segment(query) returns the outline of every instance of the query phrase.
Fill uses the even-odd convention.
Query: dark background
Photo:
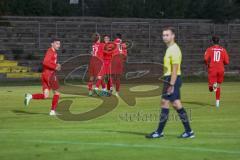
[[[125,17],[148,18],[156,18],[179,19],[211,19],[217,22],[225,22],[231,20],[240,18],[240,0],[79,0],[79,4],[70,4],[70,0],[0,0],[0,15],[5,16],[90,16],[113,17]]]

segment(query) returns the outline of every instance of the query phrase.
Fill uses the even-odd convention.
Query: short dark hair
[[[166,31],[170,30],[174,35],[175,33],[175,28],[170,26],[166,26],[168,27],[164,27],[162,30],[162,31]]]
[[[92,36],[92,40],[95,44],[99,39],[100,41],[100,37],[101,38],[99,33],[94,33]]]
[[[212,39],[213,44],[219,44],[220,40],[219,36],[214,35],[213,34]]]
[[[117,33],[116,36],[116,38],[122,39],[122,35],[119,33]]]
[[[56,38],[52,38],[51,41],[51,43],[53,43],[57,41],[60,41],[60,39],[55,37]]]
[[[109,37],[110,39],[110,36],[106,34],[102,37],[106,38],[104,37]]]

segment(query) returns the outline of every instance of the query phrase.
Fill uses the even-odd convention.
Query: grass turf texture
[[[184,83],[182,90],[183,103],[189,114],[190,114],[192,127],[196,135],[196,139],[177,139],[176,137],[183,132],[183,127],[181,123],[178,119],[175,111],[171,109],[170,114],[170,118],[165,129],[165,137],[161,139],[148,140],[143,136],[155,130],[157,126],[159,113],[159,96],[147,98],[138,98],[135,107],[130,107],[120,99],[118,106],[111,112],[99,118],[88,121],[64,121],[56,117],[51,117],[48,115],[51,103],[51,99],[40,101],[31,101],[30,107],[23,107],[23,101],[24,93],[28,91],[32,93],[41,91],[41,86],[1,86],[0,93],[0,160],[11,159],[11,160],[30,159],[92,159],[113,160],[128,159],[135,160],[150,159],[203,160],[240,159],[240,112],[239,107],[240,101],[239,96],[240,84],[236,82],[225,82],[222,87],[222,96],[221,105],[219,109],[214,106],[215,102],[215,96],[208,92],[207,83]],[[96,107],[100,102],[100,100],[82,96],[70,95],[61,95],[61,100],[73,100],[73,104],[70,109],[72,113],[76,114],[88,111]],[[151,114],[155,115],[155,118],[145,118]],[[141,117],[136,117],[137,113]],[[139,89],[146,89],[140,87]]]

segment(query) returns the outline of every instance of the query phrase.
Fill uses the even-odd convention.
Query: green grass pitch
[[[135,106],[131,107],[120,99],[118,106],[112,111],[98,118],[87,121],[64,121],[56,117],[51,117],[48,115],[51,103],[51,99],[47,99],[43,101],[31,101],[30,107],[24,107],[23,102],[24,93],[28,91],[32,93],[41,91],[40,86],[0,86],[0,160],[43,159],[43,160],[52,159],[64,159],[68,160],[73,159],[80,160],[84,159],[113,160],[120,160],[124,159],[135,160],[153,160],[158,159],[191,160],[224,160],[229,159],[233,160],[240,159],[240,83],[234,82],[227,82],[222,85],[222,94],[221,105],[219,109],[214,106],[215,102],[215,96],[208,92],[207,83],[184,83],[182,90],[182,100],[185,107],[190,115],[192,127],[196,135],[195,139],[179,139],[176,137],[184,131],[181,122],[177,119],[177,115],[175,111],[171,109],[170,114],[171,115],[165,129],[165,137],[162,139],[155,139],[153,140],[145,139],[144,135],[151,132],[156,128],[158,121],[158,117],[146,119],[146,115],[159,115],[159,109],[160,97],[138,98]],[[76,114],[88,111],[96,107],[100,102],[100,100],[82,96],[63,94],[60,100],[74,100],[70,109],[72,113]]]

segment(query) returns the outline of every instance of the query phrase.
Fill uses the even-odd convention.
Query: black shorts
[[[170,84],[169,85],[171,78],[171,76],[165,76],[164,79],[163,89],[162,94],[162,98],[168,100],[172,102],[176,100],[180,100],[181,96],[180,94],[180,90],[182,83],[181,76],[177,76],[177,77],[174,87],[174,91],[171,95],[167,95],[167,88],[168,88]]]

